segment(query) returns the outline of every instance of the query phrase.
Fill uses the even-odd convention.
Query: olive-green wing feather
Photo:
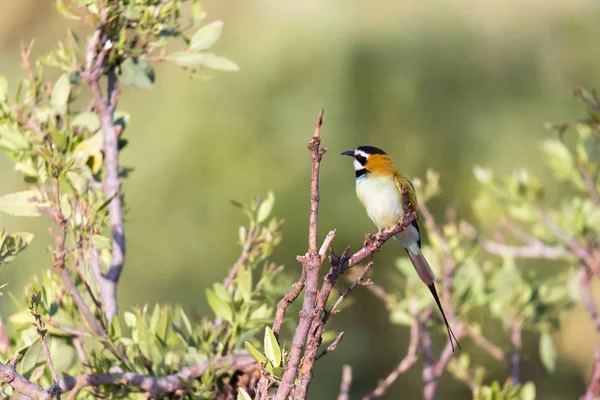
[[[408,179],[398,172],[394,173],[394,180],[399,192],[402,193],[404,187],[407,189],[407,194],[408,200],[412,210],[418,212],[417,203],[416,190],[413,184]],[[421,246],[421,239],[420,230],[418,222],[418,214],[417,217],[412,224],[416,229],[419,234],[419,238],[418,243],[420,249]]]

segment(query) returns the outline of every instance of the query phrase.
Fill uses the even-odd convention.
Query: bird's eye
[[[355,158],[360,164],[364,166],[366,164],[367,158],[361,155],[356,155]]]

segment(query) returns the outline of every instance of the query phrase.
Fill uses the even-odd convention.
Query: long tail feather
[[[453,341],[454,341],[459,349],[461,349],[461,347],[449,324],[444,312],[434,283],[435,279],[435,276],[429,265],[420,250],[417,255],[407,250],[407,253],[418,275],[430,290],[445,322],[453,352],[455,349]]]

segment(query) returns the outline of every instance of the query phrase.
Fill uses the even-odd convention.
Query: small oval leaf
[[[281,351],[278,343],[276,338],[274,334],[268,325],[265,329],[264,344],[265,354],[267,358],[274,367],[279,367],[281,363]]]

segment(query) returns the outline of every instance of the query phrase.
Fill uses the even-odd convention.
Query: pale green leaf
[[[125,323],[128,327],[132,328],[136,326],[137,324],[137,317],[134,313],[127,311],[123,314],[125,322]]]
[[[222,32],[223,22],[219,20],[216,20],[204,26],[197,30],[194,34],[191,39],[189,49],[196,51],[202,51],[207,49],[213,46],[218,40],[221,36]]]
[[[153,87],[155,79],[155,73],[151,65],[139,58],[128,58],[121,64],[122,76],[123,82],[134,87],[139,87],[149,89]]]
[[[78,127],[85,128],[91,132],[96,132],[100,127],[100,119],[97,113],[84,111],[77,114],[71,121],[71,127]]]
[[[260,223],[264,221],[268,218],[272,211],[274,206],[274,202],[275,200],[273,192],[269,191],[267,198],[267,199],[263,201],[260,205],[258,209],[257,216],[257,222]]]
[[[35,216],[39,216],[38,206],[46,206],[49,204],[32,201],[36,195],[34,190],[18,192],[6,195],[0,197],[0,213],[4,212],[5,213],[16,216],[27,216],[31,217]]]
[[[71,89],[70,84],[69,74],[66,73],[61,75],[54,85],[51,96],[50,103],[52,107],[57,114],[64,115],[67,110],[67,105]]]
[[[237,400],[252,400],[252,398],[250,396],[243,388],[239,387],[238,389],[238,393]]]
[[[206,289],[206,294],[209,305],[215,314],[229,322],[233,322],[233,313],[230,305],[217,295],[215,291],[211,289]]]
[[[66,18],[75,20],[79,20],[80,18],[79,16],[72,14],[62,0],[57,0],[55,5],[58,12]]]
[[[540,356],[542,363],[548,372],[552,373],[555,369],[556,365],[556,360],[557,356],[556,351],[552,337],[549,332],[543,332],[540,338],[539,347]]]
[[[519,394],[520,400],[535,400],[536,396],[536,388],[534,383],[532,382],[526,382],[522,387]]]
[[[30,244],[34,237],[34,234],[25,232],[19,232],[6,235],[0,243],[0,265],[7,263],[13,260],[18,253],[22,251]]]
[[[37,337],[34,342],[29,346],[24,355],[22,360],[19,365],[20,369],[20,374],[28,377],[33,371],[36,367],[44,364],[46,361],[41,342]],[[31,321],[33,321],[33,317],[31,317]]]
[[[563,142],[557,139],[548,139],[543,142],[542,147],[547,157],[547,162],[551,169],[555,172],[558,177],[563,178],[568,176],[573,172],[574,166],[574,161],[571,152]]]
[[[281,351],[278,343],[276,338],[274,334],[268,325],[265,329],[264,344],[265,354],[267,358],[274,367],[279,367],[281,364]]]
[[[265,355],[264,355],[250,343],[246,341],[245,340],[244,345],[246,349],[249,353],[258,363],[262,363],[266,361],[267,361],[267,359]]]
[[[215,70],[230,71],[236,71],[240,69],[235,63],[225,58],[216,56],[212,53],[197,53],[189,51],[179,51],[168,56],[168,60],[172,61],[181,67],[193,69],[203,67],[207,67]]]
[[[182,67],[187,68],[198,68],[203,65],[203,54],[199,53],[195,53],[187,51],[181,51],[173,53],[167,57],[167,59]]]
[[[214,70],[217,70],[230,72],[234,72],[239,70],[239,66],[234,62],[224,57],[217,56],[212,53],[203,53],[204,58],[203,59],[203,65]]]
[[[105,236],[99,235],[91,235],[91,240],[94,246],[99,249],[103,250],[107,249],[111,249],[111,243],[112,243],[111,239]]]
[[[8,97],[8,84],[7,79],[3,76],[0,75],[0,102],[4,102],[7,101]]]

